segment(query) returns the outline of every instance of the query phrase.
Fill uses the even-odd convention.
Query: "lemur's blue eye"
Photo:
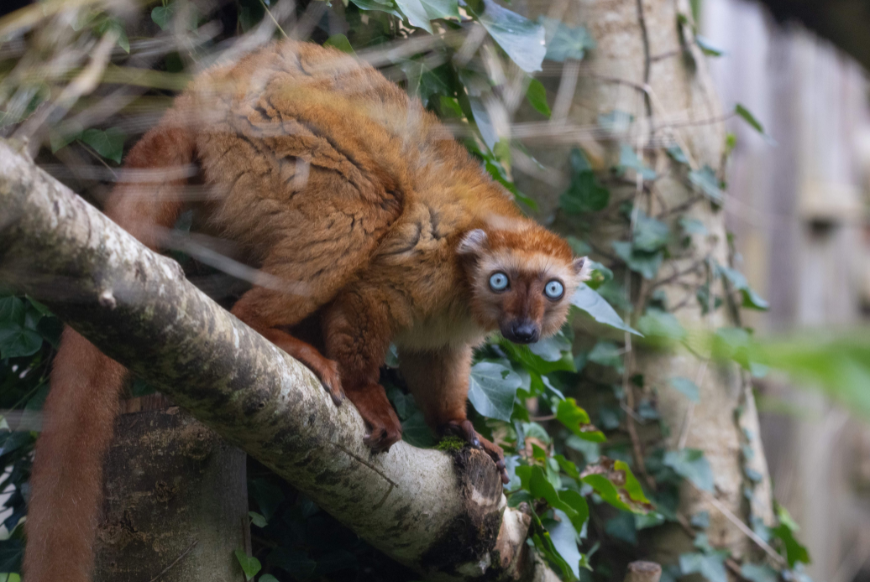
[[[564,292],[564,286],[560,281],[556,280],[550,280],[546,285],[544,291],[546,296],[553,300],[558,300],[563,296]]]
[[[499,272],[492,274],[489,280],[489,285],[493,291],[502,291],[508,288],[509,284],[509,280],[507,275],[502,272]]]

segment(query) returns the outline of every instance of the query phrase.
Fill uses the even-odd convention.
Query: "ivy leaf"
[[[517,374],[502,364],[484,361],[474,365],[471,371],[470,385],[468,398],[478,413],[487,417],[506,421],[510,421],[517,389],[521,386],[522,380]]]
[[[378,0],[351,0],[353,4],[364,10],[377,11],[381,11],[392,15],[401,19],[405,17],[398,11],[394,8],[394,4],[391,2],[382,2]]]
[[[710,554],[698,553],[693,553],[681,554],[679,559],[680,569],[683,575],[697,573],[704,577],[708,582],[728,582],[728,578],[726,572],[724,564],[725,556],[718,552]]]
[[[689,161],[687,157],[679,145],[672,145],[666,149],[668,155],[675,161],[679,163],[687,166],[689,165]]]
[[[80,135],[80,140],[90,146],[100,155],[117,163],[120,163],[123,153],[123,145],[127,136],[120,130],[113,127],[104,131],[92,128],[86,130]]]
[[[236,549],[234,553],[241,566],[247,581],[251,580],[262,568],[261,564],[258,559],[252,556],[248,556],[244,550],[240,549]]]
[[[703,222],[697,219],[685,217],[681,217],[678,222],[683,231],[687,234],[707,235],[709,232]]]
[[[170,24],[175,12],[176,8],[174,3],[171,3],[165,6],[159,6],[154,8],[151,13],[152,21],[160,27],[160,29],[165,31]]]
[[[474,119],[474,121],[486,146],[492,151],[499,140],[498,135],[484,103],[479,97],[470,96],[469,101]]]
[[[581,284],[571,299],[571,304],[587,313],[597,322],[640,336],[639,332],[633,329],[624,322],[610,304],[596,291],[584,284]]]
[[[764,311],[769,310],[769,303],[758,295],[755,291],[751,289],[745,276],[737,270],[719,265],[718,269],[724,278],[737,290],[741,291],[743,302],[743,307]]]
[[[484,9],[482,13],[477,13],[469,6],[468,11],[477,18],[494,40],[523,71],[530,73],[541,70],[541,64],[546,53],[544,27],[498,5],[492,0],[483,0]]]
[[[532,79],[529,84],[526,95],[527,99],[534,109],[545,116],[550,117],[551,111],[546,98],[546,90],[542,83],[536,79]]]
[[[654,279],[660,268],[664,257],[662,251],[648,252],[634,249],[632,243],[627,241],[613,241],[611,245],[618,257],[625,261],[629,268],[633,271],[637,272],[647,279],[650,280]]]
[[[709,492],[713,492],[714,480],[712,470],[708,461],[701,450],[684,448],[677,451],[667,451],[664,457],[664,464],[672,469],[681,476],[693,482],[699,489]]]
[[[777,582],[779,579],[779,575],[774,569],[767,565],[762,564],[744,563],[741,568],[740,572],[742,577],[752,582]]]
[[[542,468],[537,466],[518,467],[516,471],[521,480],[523,488],[527,490],[536,498],[544,499],[552,507],[565,513],[577,531],[581,530],[589,515],[588,505],[582,495],[573,490],[567,489],[557,492],[554,486],[546,477]]]
[[[696,35],[695,40],[697,44],[704,54],[708,56],[718,57],[726,54],[726,51],[713,45],[708,39],[700,35]]]
[[[700,402],[700,391],[698,386],[691,380],[687,378],[678,376],[670,379],[671,386],[691,400],[694,404]]]
[[[347,54],[354,54],[355,52],[348,38],[344,34],[339,33],[332,35],[324,42],[323,46],[335,48]]]
[[[649,308],[646,313],[638,320],[638,327],[640,331],[645,337],[652,338],[658,338],[676,341],[682,341],[686,339],[687,335],[686,331],[673,314],[654,308]]]
[[[553,512],[559,517],[559,521],[553,520],[548,520],[543,522],[549,534],[553,545],[568,566],[575,579],[578,578],[580,562],[582,557],[577,544],[578,533],[566,513],[556,508]]]
[[[430,24],[430,16],[420,0],[395,0],[396,4],[412,26],[423,29],[431,34],[433,31]]]
[[[720,188],[719,180],[716,176],[715,172],[709,165],[705,165],[702,169],[689,172],[688,177],[690,182],[712,201],[717,204],[722,204],[724,200],[724,194]]]
[[[644,494],[639,483],[625,462],[612,460],[602,456],[597,463],[588,465],[581,475],[581,480],[592,487],[595,492],[606,502],[619,509],[633,513],[646,513],[652,510],[653,506]]]
[[[12,296],[0,297],[0,329],[9,326],[23,326],[25,322],[26,307],[24,301],[18,297]]]
[[[632,243],[635,250],[647,252],[654,252],[666,246],[670,236],[670,229],[667,224],[654,218],[650,217],[642,211],[638,211]]]
[[[571,27],[558,20],[541,16],[537,21],[545,27],[546,49],[546,58],[556,62],[563,62],[569,59],[579,60],[583,59],[586,51],[594,49],[596,45],[592,37],[584,27]]]
[[[254,479],[249,482],[250,492],[261,513],[267,521],[271,519],[279,506],[284,500],[284,495],[281,489],[273,483],[265,479]]]
[[[592,171],[584,171],[573,174],[569,187],[560,197],[560,207],[568,213],[575,214],[586,212],[597,212],[607,207],[610,197],[610,193],[608,189],[600,184]]]
[[[603,366],[615,368],[621,374],[623,367],[622,352],[618,346],[612,342],[604,341],[598,341],[587,356],[589,361]]]
[[[40,317],[39,312],[33,309],[29,315],[25,302],[19,298],[12,296],[0,297],[0,357],[4,358],[23,357],[34,355],[42,346],[43,337],[37,330],[37,324]],[[31,317],[34,313],[37,317]]]
[[[655,180],[657,176],[656,172],[644,164],[637,155],[637,153],[627,144],[622,144],[620,148],[620,157],[618,167],[621,170],[630,169],[635,171],[642,176],[643,180]]]
[[[437,442],[424,418],[423,413],[417,410],[406,419],[402,421],[403,439],[413,446],[420,448],[429,448],[435,446]]]
[[[458,0],[420,0],[426,11],[430,19],[440,19],[453,18],[460,19]]]
[[[251,519],[251,523],[255,526],[259,528],[266,527],[268,523],[265,517],[261,514],[253,511],[249,511],[248,514]]]
[[[603,433],[590,423],[590,419],[586,411],[582,408],[578,406],[573,398],[567,398],[559,402],[556,413],[556,418],[567,428],[579,438],[593,442],[604,442],[606,438]]]

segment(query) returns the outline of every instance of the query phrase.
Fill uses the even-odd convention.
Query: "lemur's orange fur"
[[[422,105],[367,65],[337,51],[287,40],[251,55],[231,66],[214,68],[199,76],[154,129],[147,133],[126,158],[127,175],[149,175],[149,181],[119,183],[106,204],[106,214],[152,248],[159,247],[161,230],[172,226],[185,206],[183,168],[196,166],[210,195],[204,209],[211,229],[239,245],[273,282],[247,291],[231,311],[242,320],[312,369],[338,403],[345,394],[359,411],[370,429],[366,441],[374,451],[385,451],[401,438],[401,426],[377,379],[390,341],[399,346],[401,371],[433,430],[453,431],[488,451],[504,474],[501,448],[476,434],[465,414],[471,351],[490,332],[499,328],[507,337],[526,342],[557,331],[565,319],[571,295],[581,277],[582,259],[575,261],[566,242],[523,216],[503,189],[495,183]],[[24,569],[27,582],[85,582],[91,576],[93,538],[99,515],[103,456],[110,441],[125,370],[68,328],[54,366],[43,432],[36,447]],[[290,334],[304,320],[320,325],[324,352]],[[543,286],[556,279],[565,288],[562,298],[546,297]],[[499,271],[510,281],[506,289],[493,290],[489,278]]]

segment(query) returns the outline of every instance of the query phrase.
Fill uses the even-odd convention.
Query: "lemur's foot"
[[[470,420],[465,419],[458,421],[449,421],[442,429],[442,433],[456,436],[465,440],[474,448],[481,449],[489,455],[495,463],[503,483],[507,484],[509,480],[504,460],[504,454],[502,448],[488,440],[476,432]]]

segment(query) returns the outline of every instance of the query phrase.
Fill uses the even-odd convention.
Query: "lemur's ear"
[[[573,260],[573,267],[579,281],[582,282],[591,278],[591,267],[589,263],[588,257],[581,257]]]
[[[480,229],[475,229],[466,233],[461,240],[457,247],[457,253],[461,255],[476,255],[488,247],[488,238],[486,232]]]

